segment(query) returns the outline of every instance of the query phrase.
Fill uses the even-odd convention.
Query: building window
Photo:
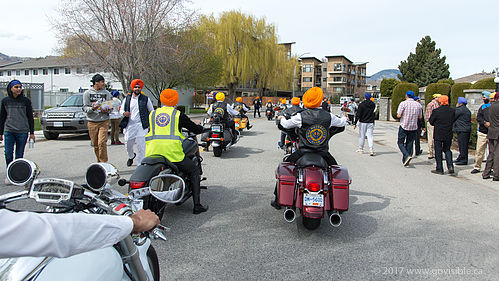
[[[59,91],[62,92],[69,92],[69,89],[67,88],[60,88]]]
[[[334,66],[334,71],[341,71],[342,70],[341,65],[340,63],[335,63]]]
[[[60,74],[59,73],[59,69],[58,68],[54,68],[53,70],[53,74],[56,75]]]
[[[342,81],[342,77],[337,76],[333,78],[333,81],[336,82],[341,82]]]
[[[12,72],[11,71],[7,71],[7,76],[11,76],[12,74]]]
[[[342,64],[343,70],[343,72],[346,72],[346,65],[344,64]]]
[[[336,87],[335,90],[337,92],[342,92],[343,90],[343,88],[341,87]]]
[[[3,71],[0,71],[0,76],[3,76]]]
[[[323,82],[327,82],[327,78],[323,78]]]
[[[346,77],[342,77],[342,81],[345,82],[346,82]]]
[[[48,75],[48,69],[44,69],[42,70],[43,74],[44,75]]]
[[[303,77],[303,82],[312,82],[312,77]]]
[[[25,76],[29,76],[29,70],[24,70],[24,74]]]
[[[68,67],[66,67],[65,70],[65,74],[71,74],[71,69]]]
[[[312,66],[313,65],[307,64],[303,66],[303,72],[312,72]]]
[[[37,69],[33,69],[32,72],[33,75],[38,75],[38,70]]]
[[[21,74],[20,70],[16,70],[16,76],[20,76],[20,72]]]
[[[76,73],[78,74],[82,74],[83,72],[82,68],[81,67],[77,67],[76,69]]]
[[[327,72],[327,68],[323,68],[323,72]]]

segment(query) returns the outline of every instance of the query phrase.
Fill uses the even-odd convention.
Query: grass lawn
[[[206,110],[205,109],[197,108],[191,108],[190,110],[190,114],[193,114],[206,113]]]
[[[34,130],[37,131],[42,130],[42,129],[39,118],[34,118]]]

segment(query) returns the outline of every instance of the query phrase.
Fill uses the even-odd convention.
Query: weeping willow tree
[[[289,88],[290,73],[292,73],[292,63],[290,67],[284,48],[277,43],[278,39],[274,25],[266,23],[265,19],[258,19],[237,11],[224,12],[217,20],[214,16],[203,17],[200,22],[203,29],[215,43],[217,51],[223,62],[223,72],[221,82],[226,85],[229,91],[229,96],[233,101],[235,94],[235,89],[240,85],[245,84],[250,81],[255,81],[257,86],[262,92],[266,88],[278,89],[279,84]],[[282,73],[276,73],[282,70]],[[287,65],[288,69],[284,69]]]

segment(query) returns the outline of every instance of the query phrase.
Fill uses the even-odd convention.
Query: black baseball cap
[[[90,81],[91,82],[94,84],[97,82],[102,81],[106,80],[105,79],[102,75],[98,74],[95,74]]]

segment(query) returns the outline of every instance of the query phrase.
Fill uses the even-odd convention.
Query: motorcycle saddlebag
[[[276,177],[278,188],[278,193],[279,205],[284,206],[292,206],[293,204],[294,190],[295,192],[296,177],[297,169],[294,163],[286,162],[282,162],[284,163],[280,163],[276,171]]]
[[[332,192],[329,194],[332,194],[332,209],[339,211],[347,211],[349,206],[349,190],[350,178],[346,167],[334,165],[330,167],[330,177],[332,184]]]

